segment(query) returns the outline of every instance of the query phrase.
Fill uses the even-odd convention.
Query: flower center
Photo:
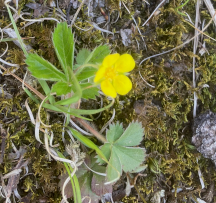
[[[112,79],[117,75],[117,71],[113,68],[115,67],[110,67],[109,69],[108,67],[105,73],[105,78],[108,79]]]

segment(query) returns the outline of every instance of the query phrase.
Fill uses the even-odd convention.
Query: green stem
[[[77,78],[71,69],[67,69],[69,70],[70,77],[71,75],[71,82],[70,80],[71,84],[74,84],[76,91],[74,95],[78,96],[79,98],[79,100],[82,96],[82,90],[78,80],[77,79]]]
[[[29,56],[28,55],[27,50],[26,52],[25,46],[22,40],[17,27],[12,15],[12,14],[8,5],[6,4],[5,4],[7,8],[9,15],[11,21],[13,25],[13,27],[17,36],[19,42],[24,53],[25,57]]]
[[[186,16],[188,16],[183,13],[179,11],[179,9],[185,6],[189,1],[190,0],[186,0],[186,2],[178,7],[176,9],[177,12],[182,15]]]
[[[71,174],[74,169],[70,166],[70,164],[63,162],[68,174],[70,178],[73,191],[74,201],[75,203],[79,203],[83,200],[81,200],[81,195],[79,183],[76,175],[74,174],[73,178],[72,176],[71,178]],[[59,157],[64,158],[65,158],[63,154],[56,150],[55,150],[59,156]]]
[[[82,70],[83,68],[88,67],[92,67],[98,69],[98,65],[92,64],[86,64],[79,66],[75,71],[75,75],[79,74]]]
[[[90,88],[95,87],[99,84],[93,84],[95,85],[91,85],[84,88],[81,90],[83,91]]]

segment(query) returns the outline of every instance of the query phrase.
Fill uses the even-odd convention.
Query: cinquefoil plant
[[[132,57],[128,54],[119,55],[115,54],[110,55],[109,47],[105,45],[95,48],[92,52],[86,49],[81,49],[75,58],[74,53],[74,37],[70,29],[66,23],[59,23],[55,29],[53,35],[53,43],[55,51],[61,66],[61,71],[52,64],[38,55],[33,53],[28,54],[26,50],[23,48],[26,58],[26,63],[33,76],[38,79],[44,91],[45,96],[40,93],[32,87],[30,89],[40,97],[41,102],[37,99],[30,92],[26,90],[29,96],[36,102],[40,102],[42,107],[55,112],[65,113],[67,120],[65,126],[66,130],[74,136],[78,140],[88,147],[94,150],[97,154],[99,164],[107,164],[106,169],[106,183],[112,183],[119,179],[123,171],[126,172],[142,171],[142,164],[145,158],[145,150],[141,148],[136,147],[142,141],[144,133],[141,124],[136,122],[130,124],[125,131],[120,123],[111,125],[107,133],[106,138],[94,131],[89,126],[89,130],[99,139],[105,144],[100,148],[96,145],[87,137],[68,125],[71,116],[79,121],[86,118],[82,116],[98,113],[112,106],[114,100],[107,106],[103,108],[95,110],[85,110],[73,108],[73,104],[77,103],[82,99],[94,99],[98,94],[98,85],[101,85],[101,88],[105,95],[115,98],[117,94],[124,95],[128,93],[132,87],[130,79],[125,75],[135,67],[135,63]],[[53,126],[44,125],[45,131],[41,129],[45,137],[45,145],[47,150],[53,158],[64,162],[65,166],[70,177],[74,195],[74,201],[80,203],[81,199],[79,183],[75,173],[78,167],[75,163],[71,164],[71,160],[67,160],[57,148],[49,147],[48,139],[52,140],[50,132]],[[22,42],[8,5],[6,4],[13,25],[21,44]],[[53,82],[51,89],[45,81]],[[66,198],[63,191],[63,198]],[[85,127],[89,125],[85,122]],[[40,116],[40,107],[39,109],[39,118]]]

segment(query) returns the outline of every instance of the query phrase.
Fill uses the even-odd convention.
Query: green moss
[[[198,166],[202,171],[205,184],[209,185],[209,178],[216,182],[216,174],[209,161],[200,156],[191,144],[192,133],[191,129],[192,123],[193,93],[197,92],[198,97],[199,113],[208,109],[216,112],[216,101],[215,97],[216,89],[216,68],[215,42],[207,38],[204,38],[209,54],[202,55],[194,55],[192,42],[181,48],[167,54],[161,55],[146,61],[131,72],[130,77],[133,82],[133,90],[126,96],[117,98],[114,105],[116,115],[113,122],[120,121],[126,126],[133,120],[139,120],[145,129],[145,139],[142,144],[147,150],[148,156],[147,162],[148,166],[145,172],[147,176],[138,178],[137,187],[146,200],[150,200],[156,190],[164,188],[168,191],[182,187],[194,187],[193,191],[184,191],[179,194],[166,193],[181,202],[182,198],[199,194],[201,191],[198,174]],[[178,14],[175,9],[181,4],[182,0],[174,0],[164,5],[160,10],[160,14],[154,16],[145,27],[141,26],[149,16],[148,9],[153,10],[155,5],[148,7],[142,3],[139,8],[141,13],[136,20],[145,40],[143,41],[137,29],[133,27],[133,33],[132,42],[128,48],[124,46],[120,37],[103,37],[100,31],[94,28],[87,21],[87,16],[82,9],[74,25],[88,31],[81,30],[73,26],[76,42],[76,51],[84,47],[92,50],[101,43],[108,43],[113,52],[126,53],[132,54],[138,64],[143,59],[149,56],[167,51],[181,44],[185,41],[183,37],[194,33],[194,28],[185,23],[184,17]],[[29,115],[23,106],[26,96],[22,90],[20,95],[14,99],[8,99],[0,98],[0,122],[8,132],[6,143],[4,162],[0,169],[5,173],[11,171],[15,165],[7,156],[12,151],[11,140],[17,148],[25,145],[26,151],[25,158],[30,160],[30,167],[31,176],[26,176],[21,183],[24,187],[23,196],[29,191],[33,193],[32,200],[36,201],[45,194],[48,202],[60,202],[61,195],[57,185],[59,181],[57,177],[64,169],[61,163],[50,161],[46,151],[41,144],[36,141],[34,134],[34,127],[29,120]],[[52,45],[52,33],[56,24],[50,21],[35,23],[22,30],[19,22],[17,24],[22,37],[30,37],[24,41],[32,46],[34,51],[58,67],[60,67]],[[117,10],[121,16],[116,24],[111,24],[110,31],[120,30],[125,23],[129,21],[136,10],[136,2],[131,1],[125,2],[130,9],[131,15],[123,8],[119,7],[119,1],[111,0],[107,2],[110,13],[114,16],[112,20],[117,17]],[[64,146],[62,139],[63,120],[58,114],[50,113],[51,117],[50,122],[55,138],[53,144],[60,144],[59,149],[64,152]],[[20,64],[21,68],[15,73],[22,77],[24,72],[24,55],[13,43],[9,43],[9,50],[6,57],[10,62]],[[112,117],[113,109],[103,111],[99,120],[94,121],[98,130]],[[181,11],[185,11],[195,20],[195,1],[191,0]],[[196,57],[197,87],[193,89],[192,78],[192,57]],[[100,101],[89,101],[82,104],[85,109],[100,108]],[[143,100],[142,113],[136,114],[134,110],[134,105],[137,100]],[[39,106],[30,101],[29,105],[35,117]],[[210,20],[210,16],[207,10],[201,10],[202,19]],[[124,198],[123,202],[136,202],[135,196],[133,192],[131,197]],[[43,122],[47,123],[47,112],[42,108],[41,115]],[[9,24],[9,20],[3,17],[0,21],[1,28]],[[215,39],[216,35],[211,25],[206,32]],[[153,89],[140,78],[139,71],[145,80],[155,87]],[[4,117],[16,119],[9,123],[2,121]],[[21,10],[27,1],[20,1]],[[152,169],[152,166],[162,173],[160,175]],[[104,98],[104,106],[111,102]],[[40,137],[43,142],[43,134],[41,133]],[[152,158],[156,165],[152,165]],[[127,28],[131,28],[130,24]]]

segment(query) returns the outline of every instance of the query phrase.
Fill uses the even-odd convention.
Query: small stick
[[[22,83],[24,83],[24,85],[37,95],[39,98],[43,100],[45,97],[44,95],[43,95],[38,91],[34,88],[28,84],[24,82],[23,81],[23,80],[16,75],[10,72],[5,68],[1,65],[0,64],[0,68],[7,72],[18,80]]]
[[[77,118],[75,118],[71,116],[71,119],[74,121],[76,121],[80,123],[85,129],[90,131],[94,136],[104,143],[108,142],[107,141],[105,137],[103,136],[93,128],[87,123],[82,119],[80,118],[75,117]]]

